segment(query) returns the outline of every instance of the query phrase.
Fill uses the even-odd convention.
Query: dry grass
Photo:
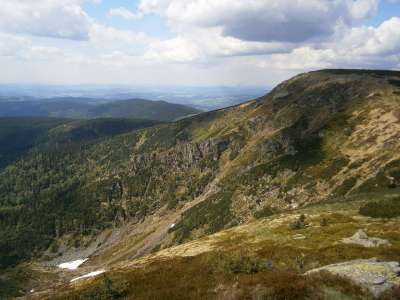
[[[82,282],[74,286],[66,286],[60,294],[52,295],[47,299],[372,299],[368,293],[344,279],[327,274],[318,274],[306,277],[301,274],[311,269],[334,263],[355,259],[376,257],[386,261],[400,261],[400,243],[399,220],[386,221],[362,217],[357,214],[358,208],[364,201],[347,203],[338,203],[322,206],[315,206],[295,212],[282,214],[259,220],[250,224],[238,227],[171,249],[166,249],[138,261],[127,262],[128,267],[109,272],[106,276]],[[346,245],[339,242],[342,238],[350,236],[359,228],[363,228],[372,236],[389,239],[393,246],[382,248],[366,248],[356,245]],[[297,218],[301,214],[305,214],[307,227],[300,230],[292,230],[288,225],[290,221]],[[387,293],[383,299],[392,299],[398,291],[394,290]],[[300,234],[306,237],[303,241],[293,239],[294,234]],[[326,219],[326,224],[321,226],[321,219]]]

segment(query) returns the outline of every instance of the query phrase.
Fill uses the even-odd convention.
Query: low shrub
[[[397,199],[385,200],[378,202],[371,202],[366,204],[359,209],[359,213],[362,215],[375,218],[390,218],[399,217],[400,215],[400,198],[395,198]]]
[[[264,261],[256,257],[247,256],[243,255],[238,255],[227,259],[224,263],[224,268],[227,272],[235,274],[255,274],[264,271],[266,271],[272,268],[271,262]]]
[[[382,294],[378,299],[381,300],[389,300],[400,299],[400,286],[396,286]]]
[[[325,227],[329,225],[328,219],[325,217],[323,217],[320,221],[320,225],[321,227]]]
[[[294,223],[289,224],[289,228],[293,230],[298,230],[303,229],[305,228],[307,224],[306,222],[306,218],[304,214],[302,214],[298,219],[293,222]]]
[[[59,249],[59,245],[58,245],[57,241],[54,241],[51,245],[49,250],[50,250],[51,253],[57,253]]]
[[[271,208],[267,206],[260,210],[255,212],[254,215],[255,218],[258,219],[268,217],[273,215],[277,212]]]

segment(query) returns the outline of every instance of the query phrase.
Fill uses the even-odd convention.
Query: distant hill
[[[46,136],[49,130],[66,122],[67,120],[47,118],[0,118],[0,167],[15,159],[35,145],[39,140]]]
[[[174,104],[163,101],[152,101],[140,99],[134,99],[130,100],[123,100],[95,106],[89,108],[88,117],[91,118],[105,117],[132,118],[136,118],[165,121],[171,121],[187,116],[198,114],[201,111],[190,107],[178,104]]]
[[[47,117],[60,118],[83,119],[106,118],[126,118],[143,119],[161,121],[172,121],[187,116],[196,114],[201,111],[184,105],[174,104],[163,101],[154,101],[139,99],[121,100],[104,104],[95,104],[95,99],[87,98],[53,98],[44,100],[14,101],[0,101],[0,117]]]
[[[153,126],[158,122],[147,120],[123,119],[106,119],[84,120],[76,120],[55,118],[35,117],[16,117],[14,118],[0,118],[0,169],[4,166],[22,156],[33,147],[48,143],[52,146],[57,143],[85,142],[128,132],[134,130]]]

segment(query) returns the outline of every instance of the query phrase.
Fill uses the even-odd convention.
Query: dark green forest
[[[23,139],[16,147],[22,143],[23,157],[16,156],[2,161],[3,166],[0,172],[0,268],[11,266],[25,259],[37,255],[49,247],[55,238],[67,233],[73,233],[79,235],[92,235],[108,227],[117,225],[128,220],[140,220],[166,203],[171,209],[181,201],[190,200],[201,193],[205,186],[212,178],[213,170],[216,166],[211,159],[205,158],[189,164],[185,163],[183,157],[147,155],[154,150],[158,153],[177,144],[185,136],[183,123],[167,124],[152,128],[155,122],[147,121],[106,119],[102,120],[82,121],[54,120],[41,123],[36,135],[31,136],[31,129],[39,122],[35,119],[25,119],[23,124],[13,120],[19,124],[1,128],[8,131],[1,136],[16,142],[18,139],[9,138],[14,134],[28,134],[32,139]],[[143,132],[139,130],[145,127],[149,128],[145,131],[148,137],[138,150],[133,151]],[[190,186],[190,188],[177,194],[178,186]],[[132,154],[134,153],[143,160],[132,160]]]

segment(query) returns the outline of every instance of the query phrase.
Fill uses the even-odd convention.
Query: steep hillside
[[[0,249],[3,267],[34,254],[38,257],[47,248],[45,260],[55,263],[91,256],[88,267],[113,268],[125,262],[159,250],[195,239],[281,211],[296,209],[315,203],[340,200],[348,201],[361,195],[368,198],[386,194],[397,193],[400,186],[400,72],[327,70],[299,75],[281,84],[265,97],[232,108],[202,114],[176,122],[124,134],[80,147],[49,147],[35,151],[0,172],[0,218],[2,233]],[[25,255],[19,256],[22,248]]]
[[[160,121],[172,121],[186,116],[198,114],[201,111],[188,106],[170,103],[163,101],[154,101],[139,99],[135,99],[119,101],[115,101],[104,104],[98,104],[96,99],[86,98],[51,98],[53,99],[22,101],[4,101],[0,102],[0,117],[48,117],[59,118],[82,119],[109,118],[125,118],[142,119]]]

